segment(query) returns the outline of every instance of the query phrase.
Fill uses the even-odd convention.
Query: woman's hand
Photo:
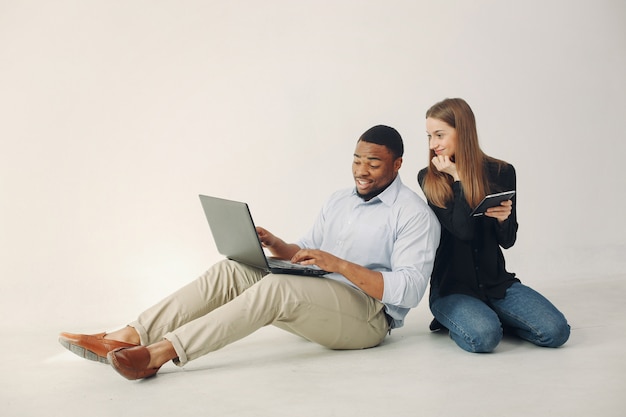
[[[495,206],[490,208],[486,210],[485,215],[489,217],[495,218],[501,223],[505,221],[511,214],[512,210],[512,200],[507,200],[502,202],[499,206]]]
[[[441,172],[445,173],[453,177],[455,181],[459,181],[460,179],[457,171],[456,164],[451,160],[449,156],[443,155],[437,155],[433,157],[432,162],[436,169]]]

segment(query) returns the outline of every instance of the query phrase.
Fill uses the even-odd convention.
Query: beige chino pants
[[[181,366],[192,360],[223,347],[248,335],[262,327],[270,324],[332,349],[359,349],[373,347],[381,343],[389,328],[382,303],[353,287],[330,279],[268,273],[233,261],[225,260],[215,265],[197,279],[142,313],[135,322],[129,324],[139,332],[142,346],[166,339],[172,343],[178,356],[176,363]]]

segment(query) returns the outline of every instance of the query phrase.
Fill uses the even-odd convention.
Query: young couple
[[[502,249],[514,245],[518,226],[516,218],[515,197],[487,210],[483,216],[475,217],[469,214],[487,194],[516,189],[515,171],[511,165],[484,154],[479,145],[473,112],[463,99],[447,99],[432,106],[426,113],[426,129],[430,151],[430,164],[417,175],[428,204],[402,182],[399,175],[404,149],[402,138],[394,128],[381,125],[370,128],[356,142],[352,165],[355,187],[335,192],[325,203],[311,229],[296,243],[287,243],[264,228],[256,228],[260,241],[274,256],[297,263],[315,265],[330,273],[321,278],[269,273],[231,260],[220,261],[197,279],[142,313],[129,325],[114,332],[88,335],[61,333],[59,340],[62,345],[79,356],[109,364],[126,379],[140,379],[155,375],[162,365],[171,360],[179,366],[242,338],[270,324],[331,349],[362,349],[379,345],[392,328],[401,327],[408,311],[419,303],[430,281],[430,307],[434,317],[430,330],[446,329],[459,347],[470,352],[492,352],[507,330],[538,346],[559,347],[569,338],[569,326],[564,316],[545,298],[520,282],[512,273],[506,272]]]

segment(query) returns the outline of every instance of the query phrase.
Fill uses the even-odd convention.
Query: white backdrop
[[[218,259],[197,195],[201,192],[249,202],[256,221],[291,242],[307,230],[324,199],[335,189],[352,186],[351,157],[356,139],[366,129],[381,122],[398,128],[406,143],[406,153],[401,175],[406,184],[420,192],[414,176],[428,161],[423,114],[430,105],[446,97],[464,97],[474,109],[484,151],[514,164],[518,173],[519,242],[506,253],[508,268],[534,287],[566,285],[569,280],[621,273],[625,265],[624,175],[626,71],[626,3],[620,0],[580,1],[422,1],[328,0],[202,1],[104,0],[0,1],[0,324],[57,324],[62,331],[114,320],[126,321],[165,294],[191,280]],[[283,194],[269,198],[265,186],[281,187]]]

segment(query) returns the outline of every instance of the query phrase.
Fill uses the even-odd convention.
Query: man
[[[331,349],[359,349],[378,346],[390,329],[400,327],[410,308],[415,307],[423,296],[431,273],[440,235],[440,224],[425,202],[401,182],[399,175],[404,150],[402,138],[396,130],[379,124],[366,131],[357,141],[353,162],[355,188],[336,192],[327,200],[311,230],[296,244],[288,244],[263,228],[257,228],[260,241],[274,256],[297,263],[315,265],[330,273],[321,278],[272,274],[229,260],[219,262],[200,277],[141,314],[135,322],[110,334],[84,335],[61,333],[59,340],[69,350],[88,359],[108,362],[127,379],[138,379],[153,376],[165,362],[172,360],[179,366],[244,337],[269,323]]]

